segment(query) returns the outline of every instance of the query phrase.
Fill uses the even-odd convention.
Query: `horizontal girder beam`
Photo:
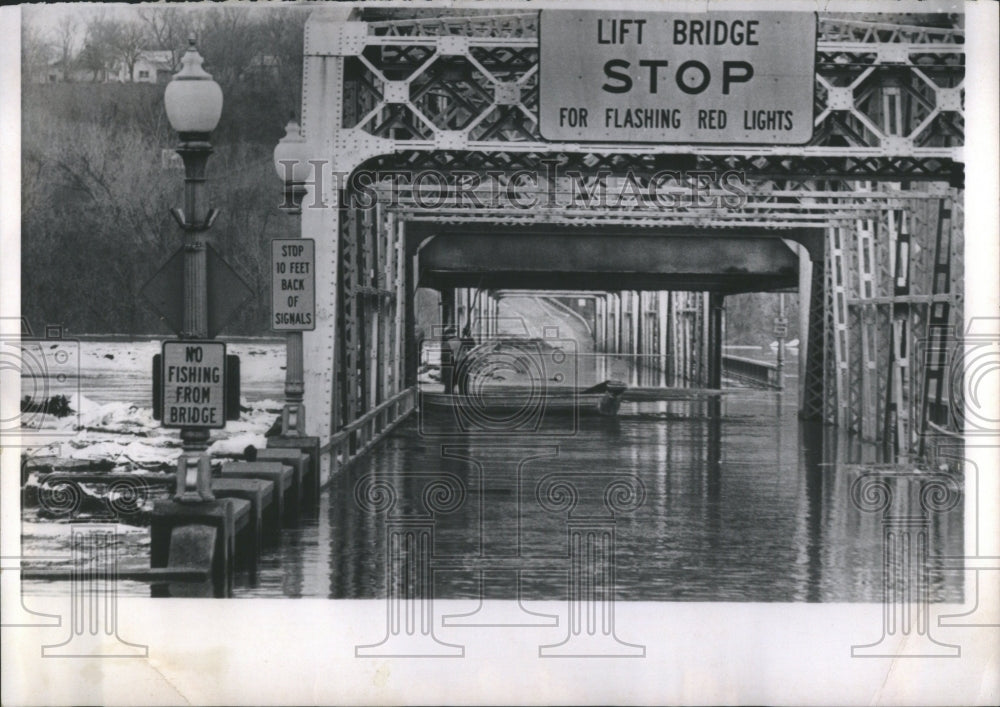
[[[708,233],[692,238],[651,235],[595,234],[548,234],[468,231],[437,235],[419,249],[418,258],[421,286],[434,288],[465,287],[556,289],[723,291],[766,291],[795,285],[798,277],[798,256],[778,237],[722,237]]]

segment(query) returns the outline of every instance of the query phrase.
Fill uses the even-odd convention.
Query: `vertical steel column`
[[[400,225],[401,279],[400,288],[404,295],[400,344],[402,353],[404,374],[403,385],[407,387],[417,385],[419,368],[421,363],[422,347],[417,345],[416,334],[416,315],[415,308],[416,275],[413,254],[407,245],[406,238],[405,226],[401,220]],[[433,326],[431,331],[432,337],[434,332]],[[425,342],[428,346],[433,342]]]
[[[801,374],[803,389],[803,399],[799,414],[802,420],[823,421],[824,391],[823,387],[824,367],[824,342],[825,299],[825,270],[823,261],[810,263],[810,280],[808,310],[809,317],[806,338],[805,367]]]
[[[594,303],[595,307],[594,320],[594,350],[595,354],[600,351],[603,340],[604,331],[603,312],[603,305],[604,301],[602,297],[595,297]]]
[[[456,288],[456,299],[458,307],[456,318],[460,336],[464,335],[464,329],[470,317],[469,310],[469,292],[468,288]]]
[[[838,426],[849,427],[849,401],[847,381],[849,366],[849,340],[847,326],[847,295],[848,273],[845,242],[849,237],[849,229],[837,225],[828,229],[830,265],[830,278],[833,324],[831,333],[834,347],[834,361],[836,400],[835,420]]]
[[[490,296],[488,290],[484,289],[479,292],[478,309],[478,341],[482,341],[489,336],[489,322]]]
[[[837,360],[835,348],[835,330],[836,318],[835,295],[833,288],[833,269],[834,265],[831,251],[832,239],[827,231],[824,263],[825,267],[825,278],[824,283],[826,296],[824,314],[823,380],[824,400],[823,419],[826,424],[838,426],[838,414]]]
[[[860,429],[863,439],[874,442],[878,437],[878,412],[879,408],[878,389],[878,329],[877,325],[878,315],[877,306],[869,301],[877,296],[875,276],[876,267],[875,232],[876,224],[872,219],[857,220],[857,254],[859,285],[860,350]]]
[[[605,368],[605,378],[606,376],[607,368],[613,349],[614,315],[614,298],[613,293],[606,293],[604,300],[604,338],[602,348],[602,358]]]
[[[909,429],[907,391],[910,382],[908,366],[910,340],[908,323],[910,306],[904,302],[894,301],[892,308],[892,318],[886,399],[885,436],[888,459],[905,463],[909,449]],[[890,234],[895,234],[894,262],[893,298],[909,296],[909,275],[910,241],[906,212],[890,210],[888,214]]]
[[[707,383],[709,388],[722,389],[722,363],[723,329],[724,297],[721,293],[711,292],[707,298],[708,307],[707,326]]]
[[[375,238],[373,219],[370,209],[362,209],[360,223],[361,231],[359,240],[361,252],[358,267],[358,285],[363,288],[360,294],[359,332],[362,346],[359,355],[359,379],[360,387],[358,416],[373,408],[374,402],[376,359],[378,348],[378,299],[371,294],[377,291],[377,243]],[[367,425],[359,432],[360,444],[364,446],[369,440],[370,436]]]
[[[408,354],[405,342],[406,337],[411,334],[406,331],[406,314],[411,294],[406,286],[406,254],[404,238],[404,227],[401,221],[394,220],[393,238],[394,260],[394,282],[395,296],[393,353],[395,361],[394,370],[394,384],[390,392],[392,396],[407,387],[406,372],[406,358]]]
[[[659,373],[658,382],[661,387],[669,386],[668,365],[668,355],[670,315],[669,313],[670,307],[669,293],[665,291],[658,291],[657,297],[658,337],[657,345],[658,349],[658,365]]]
[[[950,307],[950,320],[956,331],[964,331],[963,298],[956,296],[964,290],[964,202],[961,190],[951,189],[951,195],[948,200],[951,218],[947,227],[950,234],[949,252],[950,256],[950,292],[953,296],[949,299]]]
[[[937,220],[937,200],[922,198],[909,202],[911,250],[909,287],[911,296],[917,298],[927,297],[931,289],[930,275],[933,268],[935,224]],[[920,418],[923,408],[922,396],[925,367],[924,346],[929,336],[928,326],[931,307],[930,302],[918,300],[910,302],[908,322],[911,343],[910,368],[910,382],[908,399],[909,433],[909,445],[915,453],[920,445],[918,438],[921,428]]]
[[[377,406],[387,399],[391,376],[391,339],[393,331],[393,308],[394,304],[392,258],[394,252],[391,225],[380,204],[376,204],[375,218],[377,251],[377,269],[375,274],[376,288],[376,311],[378,318],[378,346],[374,404]],[[392,419],[392,410],[387,409],[375,417],[375,434],[380,433]]]
[[[339,428],[344,400],[343,388],[339,382],[344,360],[337,349],[343,350],[343,292],[341,272],[341,245],[346,193],[330,179],[323,179],[326,170],[349,171],[354,165],[354,156],[343,150],[335,150],[332,137],[343,127],[345,91],[344,58],[316,46],[331,25],[340,25],[347,21],[350,12],[339,9],[313,14],[306,25],[303,70],[302,113],[302,133],[315,155],[313,182],[308,184],[302,207],[302,237],[316,239],[316,328],[303,333],[305,404],[310,413],[306,428],[308,434],[317,436],[324,442]],[[330,455],[324,453],[321,457],[321,477],[330,472]]]
[[[384,301],[382,323],[383,332],[382,341],[380,373],[381,377],[379,404],[392,396],[395,386],[395,341],[397,313],[396,288],[397,279],[396,260],[395,218],[391,214],[377,220],[380,225],[383,278],[382,288]],[[386,420],[392,419],[391,410],[386,413]]]
[[[811,279],[812,265],[806,246],[796,243],[799,261],[798,278],[798,319],[799,343],[798,366],[799,374],[798,399],[800,412],[805,409],[807,397],[805,383],[805,372],[807,368],[807,351],[808,331],[810,318],[811,286]]]
[[[699,356],[699,384],[706,387],[710,387],[711,371],[711,361],[712,355],[711,342],[712,338],[711,333],[711,295],[707,292],[700,292],[699,297],[699,308],[700,324],[699,329],[700,339],[698,348]]]
[[[920,418],[920,443],[919,452],[922,456],[927,451],[925,442],[929,421],[942,426],[947,424],[947,407],[946,388],[948,371],[947,348],[949,343],[950,303],[946,300],[930,304],[929,333],[923,384],[922,407]],[[931,291],[932,295],[949,294],[951,287],[951,229],[952,215],[950,202],[943,200],[938,212]]]
[[[376,406],[386,399],[385,393],[388,346],[388,340],[391,329],[389,325],[391,318],[391,299],[387,296],[391,286],[391,251],[388,246],[389,242],[387,225],[383,219],[380,205],[376,205],[374,224],[376,253],[374,260],[374,273],[373,279],[376,290],[373,297],[377,322],[375,329],[376,351],[371,355],[374,367],[373,376],[373,396],[372,405]]]
[[[343,424],[348,425],[359,416],[359,357],[363,343],[359,323],[358,309],[361,304],[357,289],[359,285],[358,240],[359,221],[356,207],[349,205],[345,208],[346,216],[341,247],[341,270],[342,326],[341,337],[344,368],[345,406]]]
[[[629,292],[629,296],[631,307],[631,313],[630,352],[632,356],[633,385],[641,385],[642,381],[641,374],[642,359],[641,355],[642,351],[641,345],[642,329],[642,308],[640,292],[633,290]]]
[[[849,237],[843,242],[843,255],[846,271],[845,287],[847,295],[847,315],[846,324],[848,333],[847,342],[848,346],[846,380],[846,392],[848,404],[846,429],[853,433],[861,433],[863,412],[862,391],[862,334],[861,281],[858,243],[859,237],[856,219],[843,222],[844,231],[850,231]]]
[[[675,364],[674,374],[676,379],[684,385],[690,380],[689,361],[689,319],[686,305],[691,293],[677,292],[674,296],[674,308],[673,312],[674,328],[673,344],[671,353]]]
[[[688,308],[689,318],[688,337],[689,373],[692,386],[705,386],[705,379],[702,369],[704,358],[701,349],[704,345],[704,313],[705,303],[700,292],[687,293],[689,304]]]
[[[623,293],[618,291],[615,295],[615,352],[619,354],[623,353],[624,325],[624,316]]]
[[[675,350],[676,320],[676,297],[674,292],[667,291],[666,310],[665,314],[666,318],[665,322],[666,338],[664,349],[667,357],[666,362],[666,386],[673,386],[677,384],[677,375]]]
[[[444,393],[453,393],[454,371],[455,362],[453,358],[453,353],[449,344],[449,330],[452,335],[457,335],[455,324],[455,289],[447,288],[440,292],[441,324],[441,380],[444,387]]]
[[[778,345],[776,363],[776,382],[780,390],[784,390],[784,373],[786,341],[786,335],[782,334],[777,337]],[[785,292],[779,294],[779,312],[778,317],[781,322],[786,322]],[[726,334],[724,325],[724,341]]]

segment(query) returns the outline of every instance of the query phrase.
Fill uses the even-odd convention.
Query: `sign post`
[[[803,144],[812,137],[813,122],[816,15],[804,12],[735,11],[695,13],[645,12],[546,9],[541,11],[540,28],[539,93],[540,133],[547,140],[708,144]]]
[[[282,413],[282,437],[300,437],[304,435],[305,422],[303,352],[302,332],[315,330],[315,243],[313,239],[292,238],[272,240],[271,265],[271,285],[272,297],[271,330],[286,332],[286,356],[285,403]]]

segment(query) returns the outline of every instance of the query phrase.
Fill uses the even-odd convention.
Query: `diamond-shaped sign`
[[[252,290],[211,245],[206,245],[206,275],[208,290],[208,338],[214,338],[228,322],[232,316],[253,294]],[[142,288],[141,293],[152,306],[163,318],[173,331],[179,335],[183,329],[184,293],[184,250],[182,246]]]

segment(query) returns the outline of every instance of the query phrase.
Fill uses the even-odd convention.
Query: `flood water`
[[[380,598],[387,595],[387,569],[425,572],[439,598],[566,599],[581,563],[598,573],[621,600],[871,602],[883,598],[883,564],[897,577],[908,556],[904,550],[885,554],[886,517],[908,519],[912,551],[927,553],[925,580],[931,601],[962,601],[963,572],[942,570],[937,557],[963,555],[962,478],[946,476],[957,492],[948,510],[927,502],[934,475],[894,477],[851,498],[859,477],[880,469],[878,451],[828,427],[798,421],[794,365],[785,392],[742,389],[709,398],[692,391],[690,399],[623,404],[617,417],[575,416],[551,409],[512,428],[491,426],[492,434],[463,432],[449,411],[413,415],[368,454],[330,481],[317,504],[267,548],[253,577],[245,569],[235,578],[236,597]],[[129,390],[139,404],[150,404],[138,372],[131,378],[95,375],[81,387],[91,399],[122,400]],[[58,521],[35,522],[25,554],[67,555],[68,531]],[[148,566],[149,528],[123,526],[122,564]],[[280,398],[280,387],[264,365],[244,392],[249,397]],[[66,582],[24,582],[28,593],[68,593]],[[120,594],[149,596],[148,584],[122,581]],[[257,345],[245,357],[270,361],[278,355]],[[890,509],[861,508],[877,504],[881,493],[893,497]],[[414,557],[407,539],[427,542],[421,557]]]
[[[705,399],[623,405],[618,418],[550,416],[532,433],[461,435],[448,417],[413,416],[365,458],[333,479],[316,510],[266,553],[256,579],[241,575],[236,596],[362,598],[385,597],[387,552],[400,553],[400,546],[388,540],[416,527],[431,542],[424,565],[433,579],[435,597],[449,598],[562,599],[568,596],[571,528],[587,528],[611,540],[602,550],[612,567],[615,596],[621,600],[866,602],[882,600],[883,513],[860,509],[850,490],[862,470],[856,463],[876,460],[875,451],[837,438],[835,430],[797,421],[795,395],[766,391],[740,391],[715,402]],[[917,519],[928,540],[927,580],[931,601],[962,601],[962,573],[940,570],[934,558],[963,552],[962,503],[942,512],[926,512],[918,501],[924,478],[888,479],[895,514]],[[888,565],[894,568],[900,555],[890,555]]]

